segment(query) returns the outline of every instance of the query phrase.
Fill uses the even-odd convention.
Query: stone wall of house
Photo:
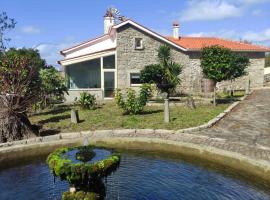
[[[247,69],[248,75],[246,76],[241,77],[235,80],[233,84],[234,89],[239,90],[244,90],[247,86],[249,79],[250,81],[251,88],[262,87],[264,83],[264,75],[263,77],[264,70],[265,54],[262,52],[254,52],[252,53],[244,53],[244,55],[248,56],[250,60],[250,64]],[[195,93],[201,92],[203,75],[202,70],[200,66],[200,53],[196,52],[191,52],[189,53],[190,61],[190,67],[191,71],[190,75],[192,80],[190,84],[191,84],[192,90]],[[231,81],[223,81],[217,84],[218,91],[219,90],[223,90],[224,88],[229,89],[230,89],[231,85]]]
[[[158,63],[157,54],[158,47],[163,44],[162,41],[159,41],[155,38],[130,25],[128,25],[118,29],[117,36],[117,62],[118,84],[118,88],[122,89],[126,88],[131,87],[130,82],[130,73],[137,73],[141,70],[147,65],[154,64]],[[190,85],[190,76],[189,59],[188,55],[181,51],[176,49],[172,48],[171,53],[174,61],[183,65],[183,71],[181,77],[183,80],[180,88],[188,89]],[[139,50],[135,49],[135,38],[142,38],[144,48]]]
[[[253,88],[262,87],[264,83],[264,73],[265,57],[265,53],[261,52],[256,52],[252,53],[246,53],[244,54],[250,58],[250,64],[247,69],[248,75],[241,77],[235,80],[235,81],[233,84],[233,88],[237,90],[241,90],[246,88],[248,84],[248,83],[250,79],[250,84],[251,88]],[[229,89],[231,85],[230,81],[223,81],[217,85],[218,89],[222,89],[225,88]]]
[[[136,28],[130,25],[126,25],[118,29],[117,36],[117,62],[118,88],[123,89],[131,87],[130,82],[130,73],[138,73],[147,65],[157,63],[157,51],[159,47],[163,42],[158,40]],[[181,63],[183,66],[183,70],[181,76],[181,84],[177,89],[178,93],[202,93],[202,84],[203,74],[200,65],[200,52],[185,52],[172,47],[171,51],[174,62]],[[250,59],[250,65],[248,68],[249,75],[236,80],[234,85],[235,89],[245,89],[248,80],[250,79],[251,83],[251,87],[259,87],[263,86],[264,80],[264,53],[258,52],[253,53],[245,53]],[[142,38],[144,48],[139,50],[135,49],[135,38]],[[230,88],[230,81],[223,81],[216,86],[221,90],[224,88]]]

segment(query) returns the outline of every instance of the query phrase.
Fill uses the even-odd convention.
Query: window
[[[69,89],[91,88],[100,88],[101,86],[101,74],[100,59],[96,59],[79,63],[78,63],[67,66],[66,71],[68,79],[68,83]]]
[[[143,43],[142,38],[135,38],[135,49],[143,49]]]
[[[103,68],[106,69],[115,69],[115,55],[113,55],[109,56],[103,57]]]
[[[141,84],[140,77],[140,73],[130,73],[130,85],[137,85]]]

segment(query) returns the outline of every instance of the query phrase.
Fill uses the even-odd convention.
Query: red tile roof
[[[166,37],[166,38],[182,47],[186,48],[187,50],[191,50],[198,51],[202,49],[204,47],[216,45],[222,46],[226,48],[228,48],[234,51],[260,51],[265,52],[270,51],[270,48],[265,47],[246,43],[240,42],[224,39],[212,37],[179,37],[179,39],[175,39],[172,37]]]

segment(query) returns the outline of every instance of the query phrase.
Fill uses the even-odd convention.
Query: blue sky
[[[189,0],[185,1],[177,0],[170,0],[166,1],[156,0],[138,0],[134,1],[122,0],[75,0],[0,0],[0,12],[5,11],[10,17],[14,18],[17,22],[16,28],[7,34],[12,40],[9,44],[10,47],[31,47],[39,49],[41,54],[47,61],[50,64],[56,65],[56,61],[60,59],[59,50],[72,45],[99,35],[103,34],[103,15],[108,7],[113,6],[119,9],[122,14],[162,34],[169,35],[172,33],[172,22],[176,20],[180,22],[180,35],[205,36],[215,36],[239,40],[244,39],[260,44],[270,46],[270,0]]]

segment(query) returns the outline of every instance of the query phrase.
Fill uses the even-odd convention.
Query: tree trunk
[[[29,120],[25,114],[16,114],[9,111],[8,109],[0,108],[0,142],[7,142],[31,137],[35,135],[39,131],[36,129],[35,131]]]

